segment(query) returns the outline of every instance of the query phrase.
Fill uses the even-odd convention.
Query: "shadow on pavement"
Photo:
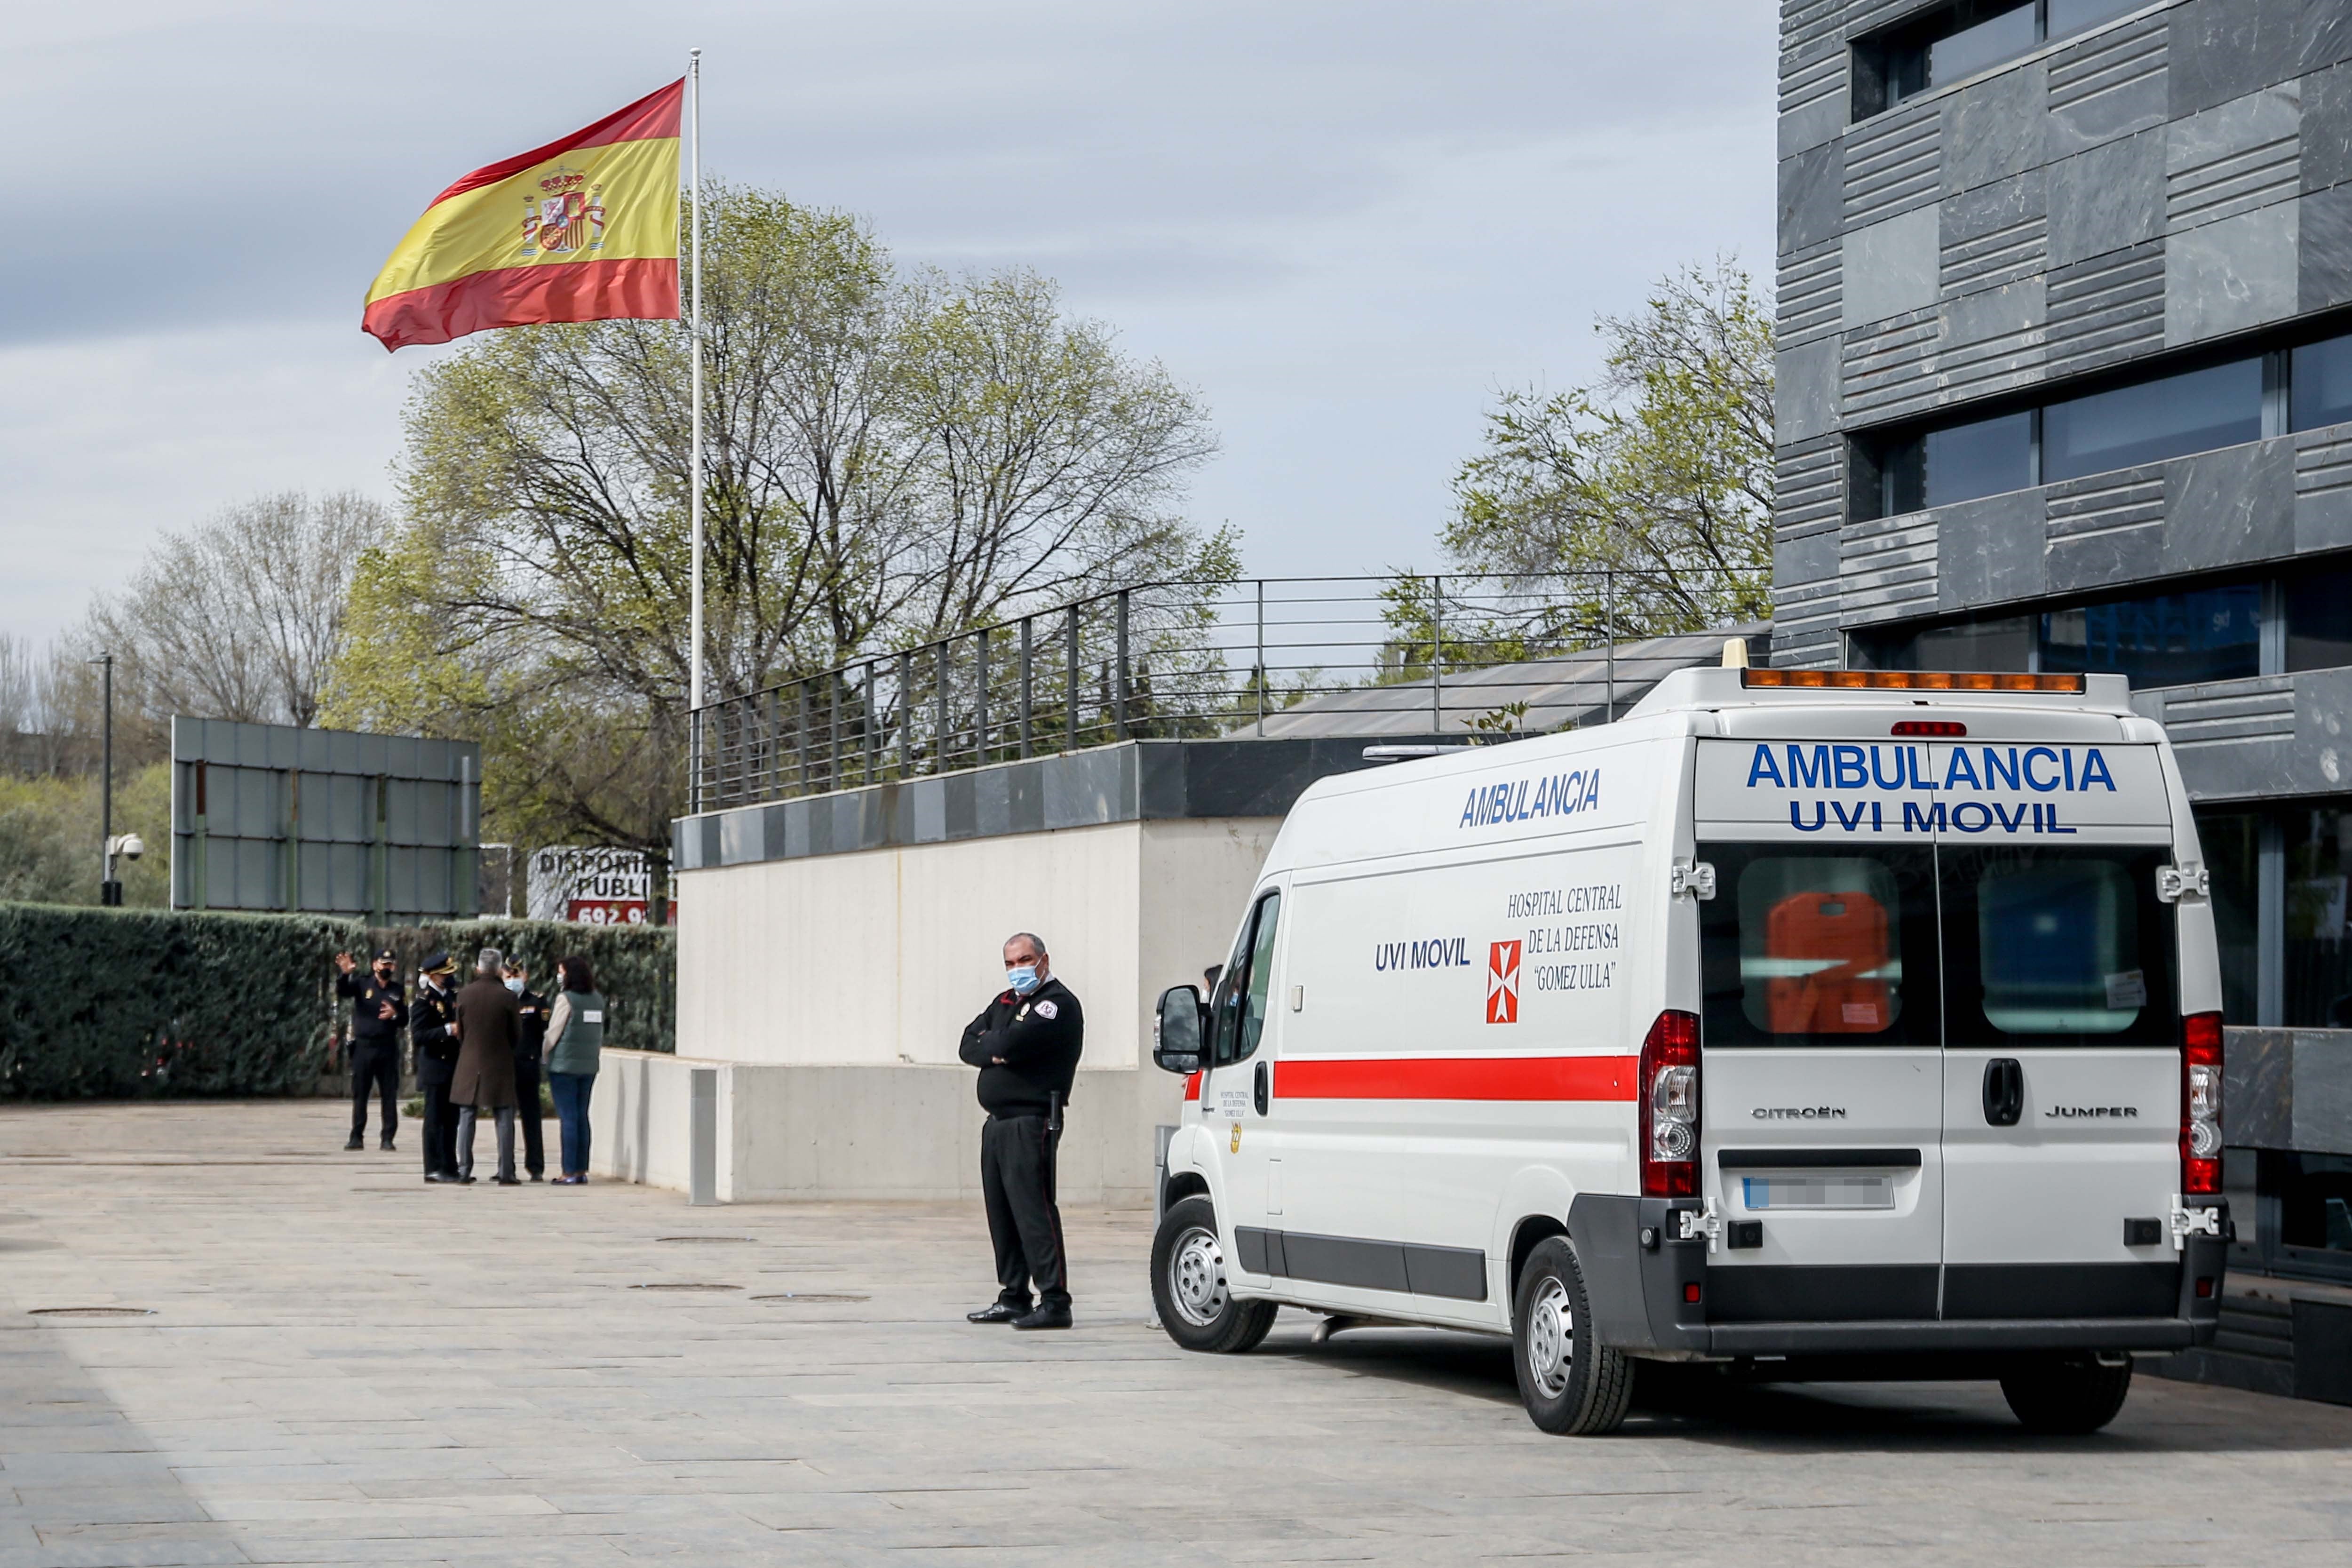
[[[2085,1438],[2029,1435],[2018,1426],[1994,1382],[1764,1383],[1739,1381],[1708,1368],[1645,1363],[1637,1371],[1633,1407],[1620,1437],[1665,1436],[1730,1447],[1824,1452],[1897,1449],[1976,1453],[2214,1453],[2242,1451],[2352,1452],[2352,1409],[2174,1383],[2140,1373],[2122,1415],[2107,1430]],[[1318,1345],[1307,1342],[1315,1319],[1287,1312],[1258,1352],[1349,1375],[1396,1382],[1504,1405],[1518,1405],[1508,1343],[1498,1339],[1438,1330],[1367,1329],[1345,1331]]]

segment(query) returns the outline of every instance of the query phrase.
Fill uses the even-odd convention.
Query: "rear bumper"
[[[2218,1324],[2227,1244],[2220,1237],[2192,1237],[2181,1254],[2170,1310],[2161,1314],[1936,1318],[1849,1317],[1838,1312],[1838,1303],[1852,1301],[1831,1269],[1823,1269],[1822,1312],[1799,1321],[1710,1321],[1709,1257],[1704,1240],[1674,1241],[1676,1211],[1696,1207],[1686,1201],[1587,1194],[1576,1198],[1568,1221],[1590,1296],[1594,1329],[1602,1343],[1625,1351],[1721,1356],[1976,1356],[2056,1351],[2171,1352],[2210,1343]]]

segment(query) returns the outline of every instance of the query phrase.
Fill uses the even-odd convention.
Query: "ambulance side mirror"
[[[1186,984],[1163,992],[1159,999],[1155,1019],[1153,1060],[1163,1070],[1186,1075],[1200,1069],[1206,1013],[1195,986]]]

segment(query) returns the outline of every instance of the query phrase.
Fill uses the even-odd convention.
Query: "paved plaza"
[[[0,1566],[238,1563],[1475,1563],[1614,1554],[1668,1563],[2344,1563],[2352,1532],[2352,1410],[2141,1379],[2121,1420],[2088,1441],[2026,1437],[1990,1386],[1790,1387],[1638,1407],[1623,1436],[1599,1441],[1546,1437],[1526,1421],[1498,1343],[1423,1331],[1362,1332],[1310,1348],[1308,1315],[1286,1314],[1261,1352],[1234,1359],[1183,1355],[1147,1323],[1145,1215],[1069,1214],[1079,1330],[1053,1336],[969,1328],[961,1316],[992,1293],[977,1206],[841,1204],[689,1209],[677,1194],[622,1185],[426,1188],[414,1153],[341,1153],[346,1110],[329,1102],[0,1110]]]

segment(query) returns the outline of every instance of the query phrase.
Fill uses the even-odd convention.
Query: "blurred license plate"
[[[1887,1174],[1838,1173],[1742,1177],[1742,1205],[1749,1211],[1813,1209],[1886,1209],[1894,1207],[1893,1176]]]

